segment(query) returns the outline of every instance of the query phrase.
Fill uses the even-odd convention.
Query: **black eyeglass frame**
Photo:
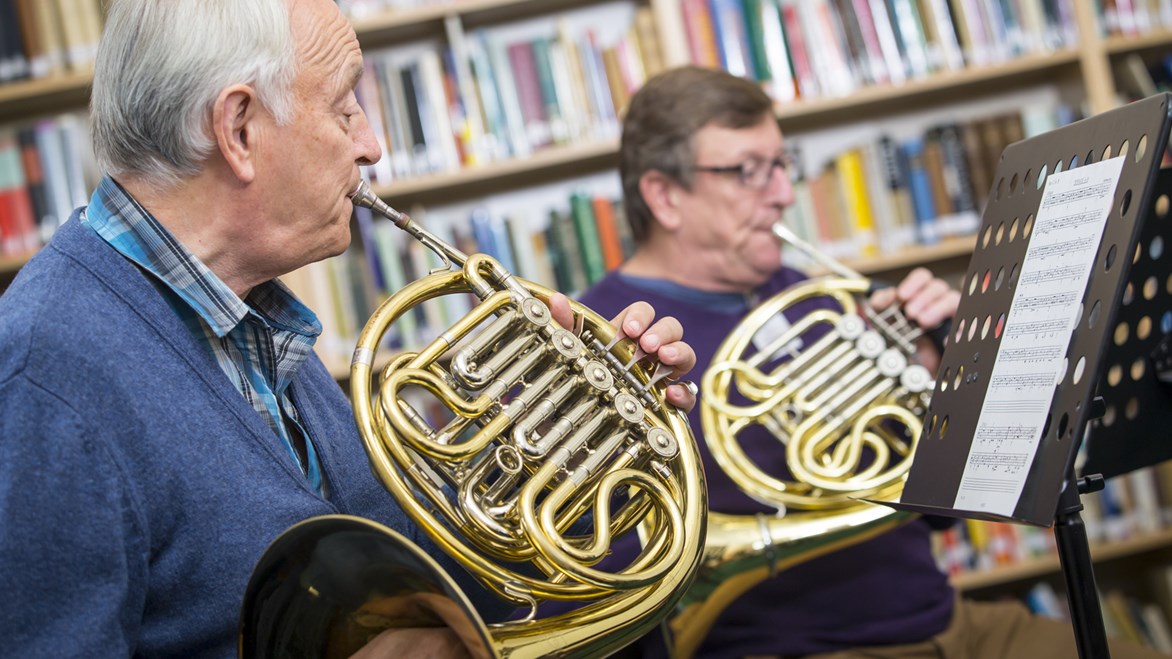
[[[775,158],[763,161],[755,157],[751,157],[735,165],[721,166],[707,166],[693,165],[690,169],[694,172],[704,172],[725,175],[736,175],[739,184],[746,189],[759,190],[766,188],[772,178],[773,170],[779,168],[792,179],[796,171],[796,156],[792,151],[786,150]],[[756,162],[756,167],[763,167],[768,166],[762,179],[756,183],[752,182],[751,178],[758,174],[755,168],[749,170]]]

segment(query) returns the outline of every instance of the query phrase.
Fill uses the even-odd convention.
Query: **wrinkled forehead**
[[[319,68],[324,72],[335,72],[361,63],[361,52],[353,26],[332,0],[286,0],[290,15],[291,29],[300,68],[304,70],[311,68]]]

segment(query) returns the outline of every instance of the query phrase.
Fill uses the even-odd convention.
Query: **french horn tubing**
[[[393,627],[447,626],[482,657],[606,656],[657,626],[687,589],[700,563],[707,500],[698,453],[685,416],[665,401],[663,390],[670,367],[646,367],[643,353],[595,312],[571,301],[581,332],[561,327],[549,312],[550,289],[517,279],[489,255],[465,255],[380,200],[363,181],[352,195],[353,202],[384,216],[432,250],[449,266],[403,287],[378,308],[362,329],[351,365],[351,396],[358,427],[374,472],[404,510],[444,552],[502,600],[531,612],[524,618],[487,626],[448,574],[431,557],[397,533],[368,520],[342,516],[315,518],[294,526],[274,542],[254,571],[242,612],[241,655],[250,657],[348,657]],[[428,299],[471,292],[479,301],[471,311],[427,346],[395,356],[378,373],[374,365],[376,353],[392,323]],[[637,531],[646,540],[641,553],[619,570],[596,568],[616,536]],[[552,617],[536,618],[537,603],[549,600],[581,602],[581,607]],[[434,421],[437,402],[445,418]]]
[[[912,515],[863,501],[896,501],[903,488],[934,382],[928,370],[913,361],[916,339],[923,333],[894,306],[878,312],[866,304],[873,282],[824,254],[779,223],[773,232],[827,269],[832,274],[790,287],[756,307],[723,342],[702,378],[700,402],[704,438],[719,466],[748,496],[777,510],[776,515],[735,515],[710,512],[703,561],[696,580],[666,626],[674,657],[692,657],[720,613],[736,598],[765,579],[799,563],[867,539],[911,519]],[[737,437],[748,428],[759,425],[785,446],[788,474],[769,473],[743,450]],[[804,316],[760,348],[754,342],[755,335],[775,316],[809,298],[830,298],[838,309],[821,308]]]

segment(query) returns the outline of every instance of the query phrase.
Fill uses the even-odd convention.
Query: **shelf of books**
[[[366,171],[376,191],[394,205],[438,223],[465,248],[488,251],[536,282],[573,292],[591,283],[631,246],[610,239],[610,262],[580,248],[619,233],[592,220],[558,231],[582,193],[581,177],[610,176],[610,182],[584,194],[590,201],[605,200],[623,227],[614,167],[619,118],[630,94],[663,67],[687,62],[720,67],[759,81],[777,100],[777,115],[790,143],[802,152],[788,221],[828,253],[869,274],[966,256],[1000,150],[1010,142],[1071,120],[1078,114],[1070,108],[1014,108],[972,119],[953,119],[837,145],[830,153],[804,149],[805,131],[828,130],[880,114],[897,115],[963,98],[993,96],[1000,87],[1026,87],[1080,68],[1078,24],[1070,1],[999,3],[981,12],[940,0],[340,0],[364,47],[368,67],[358,92],[387,157]],[[98,0],[0,0],[1,21],[0,108],[0,127],[0,192],[0,268],[12,271],[45,239],[94,184],[92,165],[85,156],[85,120],[73,114],[41,118],[42,107],[83,102],[89,85]],[[337,345],[349,350],[358,320],[400,283],[431,267],[418,257],[399,265],[402,280],[389,277],[371,228],[357,218],[354,249],[330,263],[314,266],[311,285],[328,325],[342,314]],[[1160,47],[1172,26],[1161,14],[1121,23],[1130,31],[1101,37],[1110,52]],[[496,197],[560,180],[561,193],[503,203]],[[85,30],[64,20],[73,4],[84,5]],[[502,238],[499,227],[523,226],[519,238]],[[339,312],[338,291],[355,306]]]
[[[1081,498],[1085,508],[1081,514],[1089,540],[1104,618],[1109,635],[1125,637],[1172,654],[1172,634],[1168,633],[1172,614],[1172,466],[1165,463],[1106,480],[1104,491]],[[1069,619],[1062,575],[1052,529],[962,519],[953,528],[936,534],[936,555],[941,568],[950,573],[952,584],[966,595],[979,599],[1019,596],[1037,614]]]

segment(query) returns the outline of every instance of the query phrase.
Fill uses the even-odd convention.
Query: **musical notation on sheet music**
[[[958,509],[993,513],[1008,516],[1013,514],[1038,447],[1057,385],[1067,370],[1064,363],[1106,221],[1110,214],[1124,159],[1116,158],[1049,175],[1010,306],[954,506]]]
[[[1069,264],[1030,273],[1022,277],[1020,281],[1021,285],[1029,286],[1068,279],[1073,279],[1081,276],[1084,268],[1084,264]]]

